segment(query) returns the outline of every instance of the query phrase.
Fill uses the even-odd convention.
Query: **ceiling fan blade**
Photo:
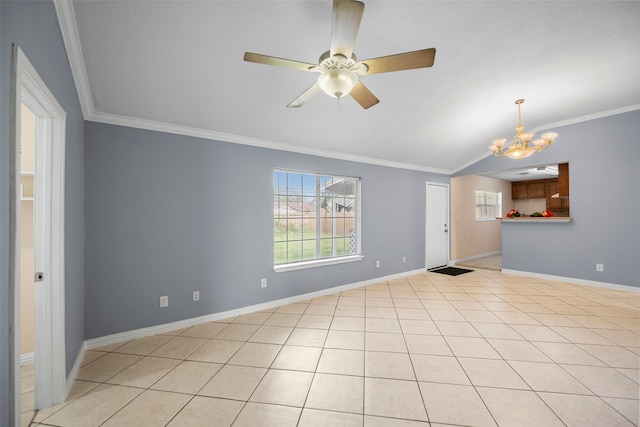
[[[330,55],[332,56],[336,54],[341,54],[348,58],[351,58],[357,35],[364,9],[364,3],[353,0],[334,0],[333,5],[333,16]]]
[[[265,55],[249,52],[245,52],[244,57],[244,61],[289,68],[296,69],[304,71],[312,71],[310,70],[318,65],[307,63],[281,58]]]
[[[383,73],[397,71],[431,67],[434,63],[436,48],[426,49],[398,54],[361,61],[361,63],[365,64],[368,68],[364,75]]]
[[[313,85],[295,99],[288,104],[286,108],[298,108],[302,106],[314,96],[318,94],[321,90],[317,83]]]
[[[359,81],[353,89],[351,90],[350,94],[365,110],[375,105],[380,102],[378,98],[361,82]]]

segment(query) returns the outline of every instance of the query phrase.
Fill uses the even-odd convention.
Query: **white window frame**
[[[502,205],[502,192],[498,191],[488,190],[475,190],[474,195],[474,216],[476,221],[495,221],[497,216],[498,217],[501,215]],[[477,202],[478,197],[478,193],[483,193],[485,203],[481,205],[486,208],[482,210],[486,213],[484,217],[478,217],[477,215],[478,207],[480,206]],[[486,203],[486,197],[487,193],[491,193],[497,195],[497,204],[493,205]],[[491,216],[486,216],[487,211],[486,206],[495,206],[496,214]]]
[[[324,177],[341,178],[355,180],[356,184],[355,211],[355,221],[354,228],[356,237],[355,242],[355,254],[311,259],[309,260],[291,262],[279,264],[275,264],[275,253],[271,256],[274,263],[274,272],[284,272],[323,266],[354,262],[362,260],[364,257],[361,253],[361,179],[356,177],[341,176],[337,175],[282,169],[275,169],[273,175],[274,178],[276,173],[287,173],[314,176],[315,177]],[[315,196],[317,199],[316,205],[318,211],[320,207],[318,191]],[[274,183],[272,194],[276,197],[277,191]],[[316,216],[319,225],[320,214],[316,211]],[[316,235],[316,242],[320,237],[319,232]],[[275,240],[273,241],[273,247],[275,252]],[[276,219],[274,210],[274,220]]]

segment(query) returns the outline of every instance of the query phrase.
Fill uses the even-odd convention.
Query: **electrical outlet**
[[[199,291],[193,291],[193,301],[199,301],[200,297]]]
[[[380,261],[378,261],[380,260],[376,261],[376,268],[379,268],[380,266]]]
[[[599,272],[603,272],[604,270],[604,265],[602,264],[596,264],[596,271]]]
[[[406,257],[403,257],[402,260],[403,263],[406,263]]]
[[[161,296],[160,299],[160,308],[162,308],[167,307],[169,303],[168,298],[168,296]]]
[[[266,288],[267,286],[267,280],[266,278],[262,278],[261,281],[261,288]]]

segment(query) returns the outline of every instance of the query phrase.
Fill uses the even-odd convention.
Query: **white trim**
[[[321,259],[276,265],[272,269],[277,273],[292,271],[323,266],[339,264],[360,261],[365,257],[361,255],[352,255],[348,256]]]
[[[493,251],[495,252],[491,252],[472,256],[453,260],[451,260],[452,264],[454,265],[457,263],[466,262],[474,260],[491,256],[500,255],[502,254],[502,251]]]
[[[270,141],[262,139],[224,133],[174,124],[111,114],[96,111],[94,103],[85,63],[72,1],[66,0],[54,0],[55,7],[66,50],[75,84],[79,97],[84,118],[89,121],[155,131],[252,146],[331,158],[389,167],[450,175],[450,170],[422,166],[397,162],[318,149],[308,148]]]
[[[14,46],[16,72],[14,108],[18,111],[23,102],[36,114],[36,179],[39,190],[35,196],[36,219],[34,232],[36,236],[36,271],[44,272],[45,282],[39,282],[35,288],[35,396],[36,408],[41,409],[64,401],[66,380],[64,284],[64,172],[66,125],[66,114],[19,46]],[[14,320],[15,342],[19,342],[20,321],[18,317]],[[20,122],[19,112],[15,114],[16,120],[11,126],[17,128]],[[20,130],[16,129],[16,140],[11,143],[19,146]],[[19,301],[16,297],[14,310],[19,316]],[[15,218],[12,227],[19,228],[19,218]],[[19,180],[15,179],[15,193],[19,192]],[[19,277],[10,286],[20,286]],[[20,204],[16,201],[16,215],[19,214]],[[15,256],[17,262],[21,259],[18,252]],[[20,160],[17,152],[15,162]],[[14,245],[13,252],[19,248]]]
[[[459,166],[451,170],[451,174],[452,176],[462,170],[463,170],[468,167],[483,160],[488,157],[493,156],[492,152],[489,151],[485,153]]]
[[[640,287],[602,282],[566,277],[530,272],[506,269],[502,269],[502,273],[507,274],[530,277],[563,282],[574,284],[598,287],[616,290],[640,293]]]
[[[608,110],[591,114],[568,119],[539,126],[533,128],[528,132],[537,132],[553,128],[562,127],[607,117],[634,111],[640,109],[640,104],[632,104],[632,105],[620,107],[615,109]]]
[[[82,112],[85,119],[92,116],[95,112],[90,86],[83,55],[75,14],[73,7],[73,2],[69,0],[53,0],[57,16],[72,74],[78,94]]]
[[[585,122],[602,118],[608,117],[633,111],[640,110],[640,104],[633,104],[630,105],[587,115],[581,116],[552,123],[540,125],[529,130],[529,132],[538,132],[551,129]],[[454,175],[458,172],[484,159],[493,155],[489,150],[487,152],[464,164],[455,168],[450,171],[451,175]]]
[[[451,175],[493,154],[486,153],[469,162],[450,170],[396,162],[323,150],[307,148],[236,135],[222,133],[172,124],[116,115],[96,111],[94,104],[80,40],[72,1],[66,0],[54,0],[54,4],[65,47],[85,120],[148,130],[152,130],[207,139],[286,151],[389,167],[435,173]],[[536,127],[530,130],[535,132],[551,128],[569,125],[632,111],[640,109],[640,103],[631,105]]]
[[[285,151],[316,156],[382,166],[395,168],[450,175],[451,171],[446,169],[432,168],[423,166],[390,161],[313,148],[309,148],[271,141],[264,139],[226,133],[149,120],[116,115],[99,112],[95,112],[85,120],[96,122],[134,128],[187,136],[217,141],[233,143],[275,150]]]
[[[487,153],[482,155],[473,160],[453,169],[442,169],[347,154],[284,144],[261,139],[223,133],[173,124],[116,115],[96,111],[94,104],[80,40],[72,1],[66,0],[53,0],[65,47],[85,120],[134,128],[164,132],[207,139],[299,153],[389,167],[435,173],[451,175],[493,154]],[[536,127],[530,130],[534,132],[551,128],[569,125],[632,111],[640,109],[640,103],[631,105]]]
[[[20,364],[21,366],[33,364],[35,359],[35,356],[33,352],[30,353],[20,354]]]
[[[386,276],[334,287],[313,292],[267,302],[203,316],[124,332],[106,336],[90,339],[85,342],[87,350],[95,349],[107,345],[119,343],[134,339],[172,331],[200,324],[219,320],[294,303],[353,289],[381,282],[423,273],[427,270],[419,269]]]

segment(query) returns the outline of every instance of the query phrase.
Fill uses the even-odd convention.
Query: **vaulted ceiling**
[[[517,120],[516,99],[526,98],[522,107],[523,123],[528,130],[542,130],[582,120],[640,108],[640,2],[554,1],[367,1],[354,50],[359,60],[433,47],[437,50],[434,67],[360,77],[362,81],[381,101],[366,111],[348,96],[339,101],[322,93],[298,109],[285,106],[316,81],[317,74],[242,61],[245,50],[314,64],[329,47],[332,23],[332,1],[168,1],[56,0],[56,6],[86,119],[241,143],[431,171],[452,172],[487,155],[491,140],[501,137],[512,138]],[[563,144],[561,134],[554,144]]]

